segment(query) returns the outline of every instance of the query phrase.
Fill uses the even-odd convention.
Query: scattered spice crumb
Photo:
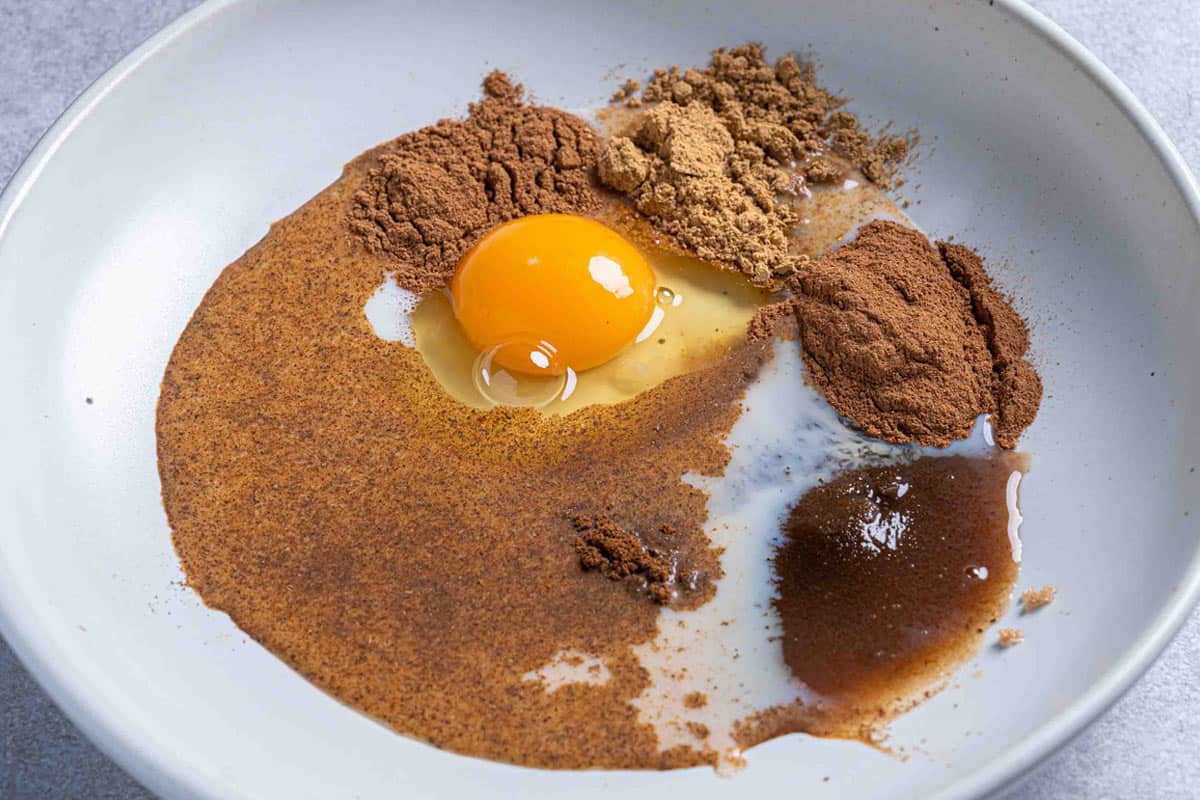
[[[672,569],[669,560],[655,550],[646,547],[636,533],[625,529],[608,516],[576,515],[570,522],[581,535],[574,544],[581,568],[585,570],[595,570],[612,580],[620,580],[636,574],[646,580],[646,591],[656,602],[666,604],[671,596]]]
[[[1052,603],[1056,597],[1057,589],[1052,585],[1046,585],[1038,589],[1030,588],[1023,592],[1020,597],[1020,602],[1023,608],[1022,613],[1028,613],[1048,605]]]
[[[1012,628],[1004,628],[999,630],[998,635],[998,645],[1002,648],[1008,648],[1022,642],[1024,638],[1023,634],[1020,630]]]
[[[703,692],[696,691],[688,694],[683,698],[684,706],[690,709],[697,709],[705,707],[709,701],[707,695]]]
[[[610,103],[619,103],[627,101],[634,97],[641,87],[640,81],[631,78],[626,80],[622,86],[615,92],[610,99]]]
[[[769,338],[780,333],[779,323],[791,315],[794,311],[795,307],[792,300],[785,300],[761,306],[757,309],[748,326],[747,338],[751,341]]]
[[[707,725],[692,721],[688,721],[687,726],[690,732],[698,739],[706,739],[710,735],[710,731]]]

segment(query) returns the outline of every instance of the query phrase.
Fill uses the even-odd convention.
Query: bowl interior
[[[754,0],[706,6],[683,2],[358,2],[232,3],[206,8],[121,80],[98,90],[31,181],[9,189],[14,208],[0,239],[0,353],[9,378],[0,408],[6,457],[0,487],[0,600],[5,632],[61,703],[151,788],[179,796],[455,796],[686,792],[692,797],[797,786],[810,797],[951,797],[983,788],[1034,751],[1018,745],[1048,733],[1135,660],[1163,611],[1195,580],[1200,452],[1200,359],[1199,228],[1169,170],[1112,98],[1051,41],[1000,3],[873,0]],[[1044,408],[1025,440],[1034,468],[1022,486],[1025,552],[1020,586],[1056,584],[1060,600],[1037,616],[1004,618],[1026,632],[1026,643],[1003,654],[986,646],[941,694],[895,724],[891,744],[912,756],[905,762],[856,744],[787,736],[749,752],[749,768],[729,783],[702,769],[671,773],[551,773],[461,758],[396,735],[315,690],[183,587],[158,495],[153,416],[161,372],[175,339],[216,274],[283,216],[336,177],[343,162],[375,143],[466,108],[484,72],[496,66],[514,74],[540,101],[580,110],[602,105],[620,79],[666,64],[703,64],[711,47],[762,40],[773,54],[810,49],[826,84],[852,97],[852,109],[871,122],[921,130],[921,157],[902,193],[923,229],[976,246],[1034,324],[1034,353],[1046,384]]]

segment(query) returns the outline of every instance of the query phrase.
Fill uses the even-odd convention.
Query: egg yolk
[[[529,375],[561,375],[568,369],[581,372],[610,360],[635,340],[652,316],[655,303],[655,277],[645,259],[635,247],[605,225],[576,215],[547,214],[519,218],[493,229],[462,258],[449,286],[455,315],[472,345],[505,369]]]

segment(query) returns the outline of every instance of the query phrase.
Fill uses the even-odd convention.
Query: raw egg
[[[459,262],[450,286],[454,315],[474,348],[505,369],[527,375],[562,375],[569,370],[580,372],[609,361],[632,343],[651,320],[655,307],[655,275],[638,249],[604,224],[582,217],[558,214],[523,217],[498,226],[475,245]]]

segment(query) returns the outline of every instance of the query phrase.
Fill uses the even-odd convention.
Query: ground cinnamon
[[[1041,398],[1041,381],[1027,360],[1028,335],[1024,322],[992,286],[977,255],[958,245],[942,243],[936,248],[920,233],[897,223],[878,220],[863,227],[855,240],[823,256],[789,282],[810,378],[839,413],[855,422],[871,435],[889,441],[943,446],[968,435],[979,414],[993,413],[995,441],[1010,449],[1035,415]]]
[[[539,213],[589,213],[599,204],[594,168],[600,148],[598,137],[586,122],[561,110],[525,104],[522,87],[500,72],[493,72],[483,80],[485,99],[471,105],[466,119],[445,121],[401,136],[375,150],[375,162],[354,197],[350,228],[369,249],[395,257],[395,278],[402,287],[420,294],[446,284],[462,255],[492,227],[516,217]]]
[[[1006,297],[995,289],[978,255],[965,246],[944,241],[938,243],[939,252],[947,268],[956,281],[967,289],[971,299],[972,313],[987,342],[992,358],[992,390],[995,400],[996,414],[993,421],[995,439],[1003,447],[1014,447],[1020,435],[1033,422],[1039,407],[1043,389],[1040,377],[1026,355],[1029,348],[1028,326]]]

